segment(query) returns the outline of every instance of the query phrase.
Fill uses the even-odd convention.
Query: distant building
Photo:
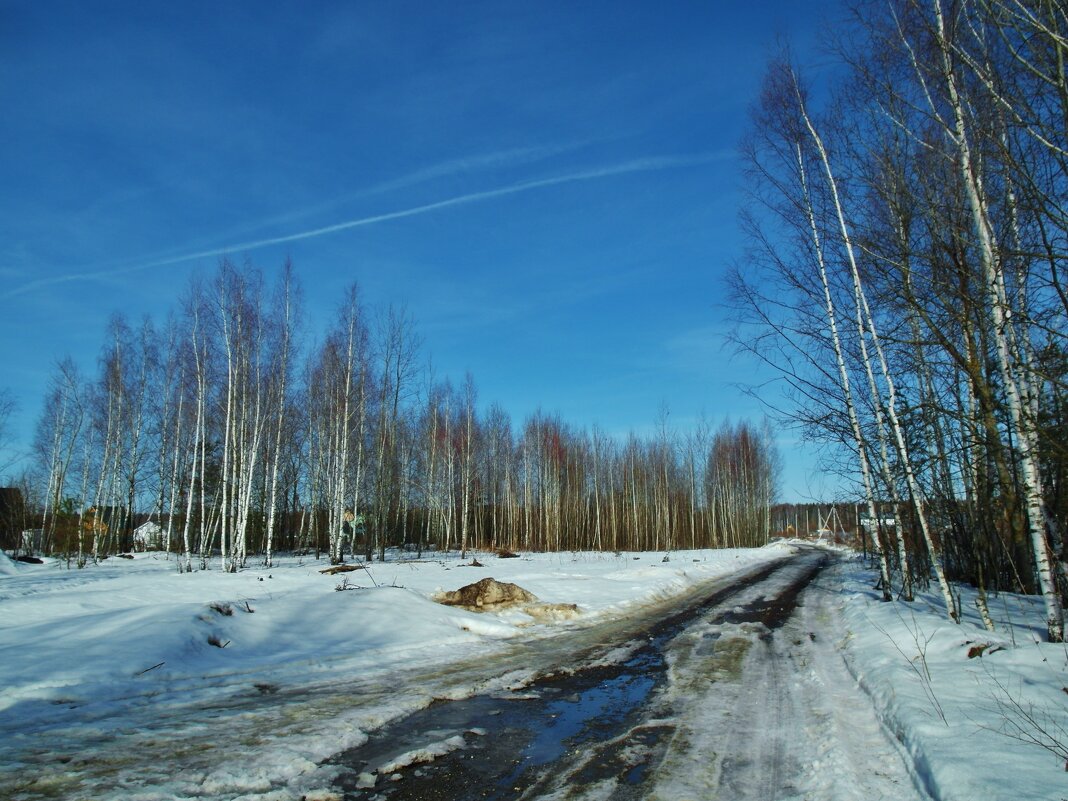
[[[160,525],[152,521],[148,521],[135,529],[132,536],[132,547],[134,551],[141,552],[155,550],[161,550],[163,546],[163,531]]]
[[[82,519],[83,528],[101,533],[110,533],[115,534],[120,533],[129,522],[127,511],[123,506],[102,506],[93,506],[86,510]]]

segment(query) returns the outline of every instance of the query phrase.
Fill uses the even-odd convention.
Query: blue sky
[[[221,255],[250,260],[270,274],[289,255],[297,267],[313,326],[326,322],[346,284],[357,280],[369,305],[404,304],[415,318],[440,376],[473,373],[483,402],[499,402],[518,420],[540,407],[573,423],[619,433],[650,430],[663,403],[675,428],[684,429],[702,412],[712,419],[759,417],[762,408],[733,385],[766,377],[721,344],[728,322],[721,276],[743,253],[737,221],[741,177],[735,151],[777,35],[787,35],[802,63],[812,59],[814,38],[834,3],[789,0],[655,3],[480,3],[0,3],[0,102],[5,119],[0,152],[0,320],[7,384],[20,404],[15,434],[27,445],[53,363],[68,354],[91,372],[110,313],[163,315],[195,274],[212,272]],[[787,499],[822,494],[811,459],[783,436]]]

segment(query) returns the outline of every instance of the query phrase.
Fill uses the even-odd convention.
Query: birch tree
[[[283,441],[288,429],[287,413],[291,413],[287,395],[290,385],[294,330],[296,325],[298,296],[291,262],[287,261],[284,266],[272,313],[275,324],[268,375],[268,410],[273,428],[269,452],[267,456],[266,492],[267,506],[265,561],[266,567],[271,567],[274,548],[274,534],[277,523],[279,500],[279,480],[283,458]]]

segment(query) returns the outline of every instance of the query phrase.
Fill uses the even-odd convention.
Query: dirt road
[[[244,799],[420,799],[672,799],[820,799],[824,801],[907,801],[925,798],[894,739],[884,731],[842,660],[834,607],[841,597],[822,588],[830,555],[815,548],[796,554],[619,617],[507,643],[476,658],[313,683],[263,684],[255,676],[233,675],[233,690],[209,697],[181,692],[145,698],[115,718],[105,709],[22,734],[6,746],[17,758],[0,782],[0,795],[21,801],[48,799],[234,799],[233,786],[241,785]],[[347,752],[339,741],[364,743]]]
[[[825,640],[820,620],[827,615],[819,577],[830,556],[810,549],[792,559],[728,585],[617,642],[606,640],[575,651],[571,658],[524,687],[434,705],[378,731],[369,742],[332,760],[341,771],[336,785],[346,798],[419,799],[713,799],[921,799],[905,756],[883,728],[845,668],[833,642]]]

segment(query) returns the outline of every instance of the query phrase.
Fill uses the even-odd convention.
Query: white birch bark
[[[953,127],[948,131],[957,150],[958,166],[977,238],[985,291],[993,321],[996,352],[1010,418],[1017,435],[1020,464],[1037,579],[1046,606],[1047,632],[1050,642],[1062,642],[1064,638],[1064,616],[1060,595],[1054,576],[1053,558],[1047,533],[1048,518],[1037,457],[1037,439],[1033,422],[1023,404],[1030,393],[1028,376],[1018,369],[1018,361],[1010,349],[1009,333],[1012,326],[1012,309],[1007,300],[1003,267],[994,247],[993,230],[980,178],[975,169],[964,107],[952,61],[952,49],[947,39],[941,0],[931,0],[935,18],[938,46],[940,50],[942,76],[953,116]]]
[[[897,395],[895,385],[863,289],[853,246],[835,178],[826,149],[805,108],[798,92],[799,107],[806,127],[819,154],[833,201],[843,243],[849,263],[855,298],[858,308],[858,321],[867,323],[866,327],[879,361],[881,373],[887,389],[887,410],[892,431],[923,537],[932,558],[932,563],[949,617],[955,621],[959,620],[955,602],[941,563],[941,554],[935,543],[924,506],[924,495],[915,475],[896,408]],[[871,369],[864,349],[866,369]],[[864,348],[864,336],[861,330],[861,344]]]
[[[799,143],[796,149],[804,206],[811,233],[823,295],[825,312],[834,350],[840,385],[857,453],[869,519],[878,520],[872,478],[865,441],[854,402],[851,384],[838,329],[836,308],[831,291],[823,251],[823,247],[809,193],[802,149]],[[879,538],[877,529],[873,544],[879,558],[883,600],[892,600],[889,562],[884,545]],[[807,119],[798,91],[798,100],[802,115]]]
[[[275,412],[274,420],[275,428],[275,436],[269,460],[269,475],[265,480],[269,482],[269,488],[267,496],[268,512],[266,527],[266,548],[265,563],[268,568],[273,564],[274,533],[275,529],[278,503],[278,489],[283,433],[286,423],[286,405],[287,381],[289,369],[289,355],[293,313],[291,289],[292,277],[288,263],[283,275],[281,329],[278,360],[275,366],[276,373]]]

